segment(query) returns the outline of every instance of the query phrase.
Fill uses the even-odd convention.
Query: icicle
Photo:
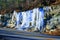
[[[39,21],[38,18],[39,20],[38,14],[39,16],[38,11],[39,13],[38,8],[35,9],[36,15],[36,25],[35,29],[36,31],[39,26]]]
[[[35,26],[34,22],[35,24],[35,16],[36,10],[34,8],[31,15],[32,21],[31,20],[32,24],[33,28]]]
[[[17,16],[17,21],[16,19],[17,22],[17,26],[16,24],[17,30],[23,31],[25,26],[26,20],[26,12],[19,12]],[[21,21],[21,25],[20,23]]]
[[[19,28],[19,13],[17,13],[16,18],[16,27],[14,28]]]
[[[19,29],[20,28],[20,24],[22,20],[22,13],[20,12],[18,12],[16,16],[16,27],[15,28]]]
[[[25,31],[29,28],[30,18],[29,20],[30,15],[29,11],[25,11],[27,12],[22,12],[23,18],[22,23],[20,29],[24,30]]]
[[[25,26],[27,19],[26,12],[22,12],[23,18],[21,26],[21,29],[24,30],[24,29],[26,25]]]
[[[33,17],[33,10],[29,10],[29,28],[33,26],[32,23],[33,19],[32,15]]]
[[[26,17],[27,15],[26,19],[27,17],[26,22],[26,26],[24,27],[29,27],[30,20],[29,22],[30,19],[29,18],[30,16],[29,11],[26,11]]]
[[[14,21],[14,16],[16,19],[17,14],[18,13],[14,10],[12,17],[12,21]]]
[[[43,19],[44,21],[44,12],[43,8],[39,8],[39,25],[38,29],[39,29],[41,33],[44,27],[43,24],[44,24]]]

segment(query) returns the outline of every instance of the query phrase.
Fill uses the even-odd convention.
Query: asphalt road
[[[3,38],[5,40],[60,40],[60,36],[53,36],[45,34],[33,32],[29,32],[23,31],[14,30],[10,29],[0,28],[0,39]]]

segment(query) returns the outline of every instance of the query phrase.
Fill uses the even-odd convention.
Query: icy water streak
[[[14,27],[18,29],[16,30],[26,30],[30,28],[33,28],[34,26],[35,30],[39,29],[38,30],[42,31],[44,27],[43,28],[44,22],[44,12],[43,8],[35,8],[32,10],[30,10],[22,12],[18,12],[18,14],[15,10],[13,14],[14,15],[15,15],[16,21],[16,27]],[[13,19],[14,17],[13,15],[12,20],[13,22],[14,20]]]

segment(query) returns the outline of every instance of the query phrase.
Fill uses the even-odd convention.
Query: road
[[[10,29],[0,28],[0,37],[1,37],[7,40],[16,40],[14,39],[19,40],[60,40],[60,36],[53,36],[45,34],[33,32],[31,32],[19,31]]]

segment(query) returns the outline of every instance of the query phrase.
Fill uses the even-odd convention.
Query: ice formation
[[[30,10],[22,12],[18,12],[18,14],[15,10],[13,14],[12,20],[12,22],[15,14],[16,22],[16,28],[19,30],[26,30],[30,28],[31,27],[35,27],[35,30],[37,30],[37,29],[41,31],[44,27],[43,28],[44,22],[44,12],[43,8],[35,8],[32,10]],[[21,21],[21,25],[20,23]]]

